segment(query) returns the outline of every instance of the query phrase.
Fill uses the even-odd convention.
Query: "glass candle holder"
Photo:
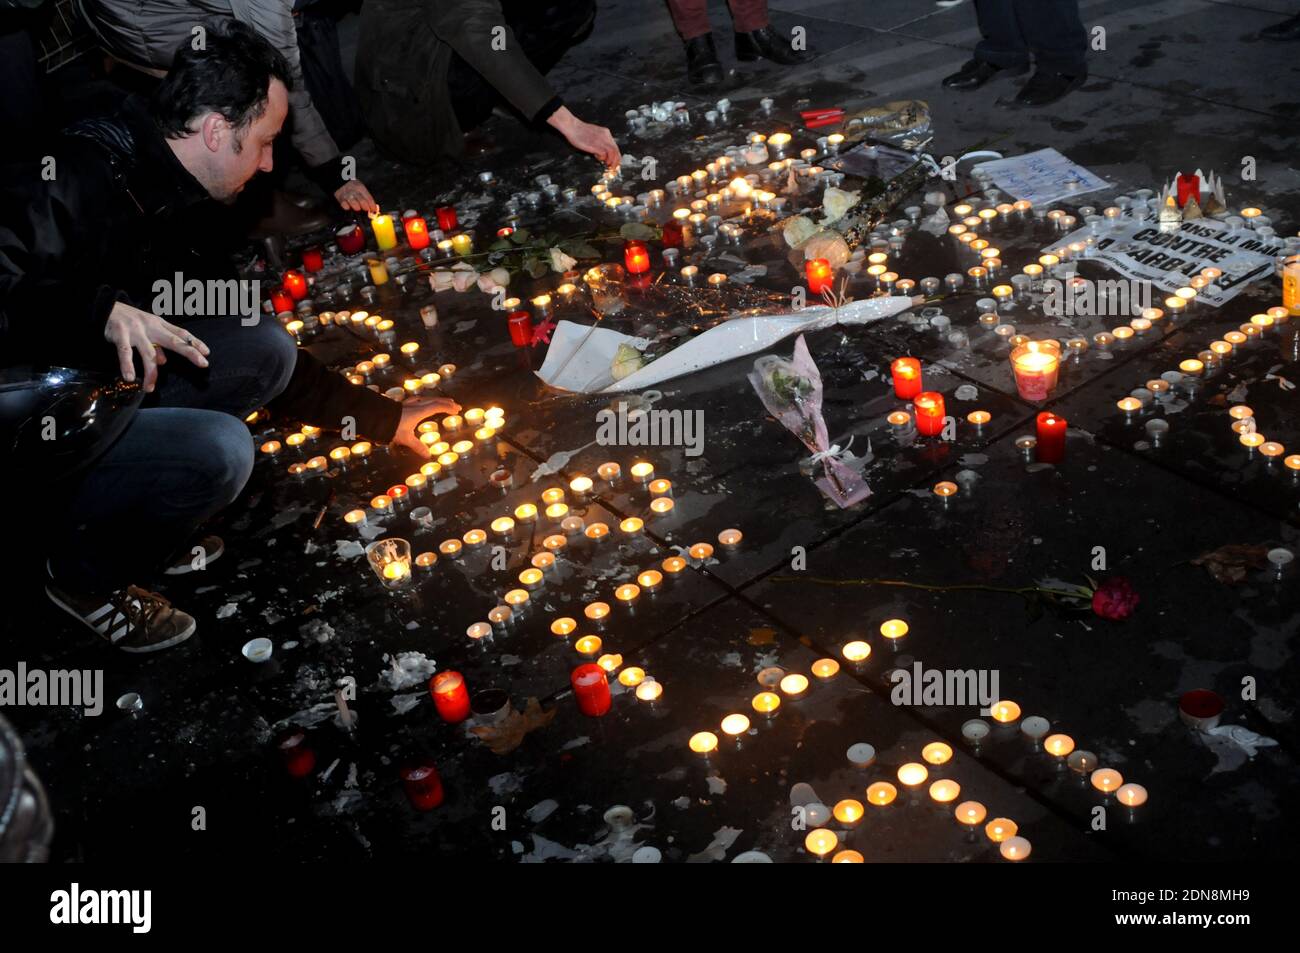
[[[594,267],[587,272],[585,277],[595,308],[603,314],[616,313],[622,309],[625,303],[624,296],[624,285],[626,273],[622,265],[612,264],[603,264]]]
[[[411,546],[407,540],[399,538],[387,538],[373,542],[366,547],[367,560],[385,588],[392,590],[406,589],[411,584]]]
[[[1038,401],[1045,400],[1056,387],[1059,373],[1059,350],[1044,346],[1045,342],[1031,341],[1012,350],[1010,358],[1019,395],[1025,400]]]

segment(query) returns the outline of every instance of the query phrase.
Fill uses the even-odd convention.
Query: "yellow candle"
[[[755,695],[751,701],[751,705],[756,712],[767,715],[774,714],[779,708],[781,704],[781,700],[779,696],[771,692],[762,692]]]
[[[907,634],[909,630],[909,626],[905,621],[898,619],[890,619],[880,625],[880,632],[885,638],[893,640],[901,638]]]
[[[897,772],[898,781],[909,788],[918,786],[925,781],[928,776],[928,769],[920,763],[911,762],[900,766]]]
[[[791,697],[798,697],[807,691],[809,684],[807,677],[797,673],[793,673],[783,677],[780,682],[780,688],[783,693]]]
[[[930,785],[929,794],[932,800],[940,804],[947,804],[956,800],[960,793],[960,786],[955,780],[941,779]]]
[[[602,646],[602,640],[597,636],[589,635],[579,638],[574,644],[575,650],[580,654],[586,656],[592,656],[598,654]]]
[[[922,756],[925,761],[933,765],[941,765],[947,763],[952,757],[953,753],[952,749],[948,744],[936,741],[928,744],[922,749]]]
[[[645,680],[645,673],[643,669],[634,666],[623,669],[619,674],[618,679],[621,684],[627,687],[634,687],[639,685]]]
[[[378,249],[382,251],[394,248],[397,243],[395,228],[391,215],[385,214],[374,215],[371,221],[372,228]]]
[[[1064,757],[1069,754],[1074,750],[1075,744],[1074,740],[1069,736],[1064,734],[1054,734],[1045,739],[1044,744],[1044,748],[1052,755],[1058,757]]]
[[[694,752],[705,756],[717,750],[718,745],[718,739],[716,735],[711,732],[703,731],[692,735],[689,741],[689,747]]]
[[[851,826],[857,824],[866,812],[863,804],[855,799],[845,799],[836,803],[832,812],[837,821],[843,824]]]
[[[965,801],[958,805],[954,812],[954,816],[959,823],[973,827],[981,823],[987,815],[987,811],[982,803],[975,801]]]
[[[1119,772],[1113,769],[1104,768],[1096,770],[1090,775],[1090,782],[1097,790],[1107,794],[1114,792],[1123,784],[1123,777]]]
[[[1011,837],[1000,845],[1000,853],[1003,858],[1010,861],[1022,861],[1030,855],[1033,846],[1028,840],[1022,837]]]
[[[1002,700],[995,703],[991,708],[991,717],[1000,723],[1007,724],[1011,723],[1019,719],[1021,714],[1021,709],[1019,705],[1013,701]]]
[[[746,715],[735,713],[724,717],[721,722],[721,728],[724,733],[734,738],[747,732],[750,728],[750,720]]]
[[[848,643],[843,647],[842,653],[845,659],[854,663],[859,663],[866,660],[871,652],[871,646],[864,641],[856,640]]]
[[[820,679],[825,680],[832,678],[839,672],[840,666],[836,660],[828,658],[820,659],[813,663],[811,670],[814,676]]]
[[[992,842],[1001,843],[1015,836],[1019,826],[1012,820],[1005,818],[994,818],[985,826],[985,833]]]
[[[636,696],[640,701],[649,702],[654,702],[659,700],[663,694],[663,689],[662,684],[654,680],[645,680],[636,686]]]
[[[839,842],[838,834],[827,829],[816,829],[808,833],[805,839],[805,848],[820,859],[835,850]]]
[[[472,250],[472,239],[470,235],[466,233],[460,233],[451,237],[452,247],[457,255],[464,256],[469,254]]]
[[[881,781],[871,784],[866,790],[866,795],[868,802],[875,806],[881,807],[886,806],[893,802],[897,795],[897,790],[894,785],[888,782]]]

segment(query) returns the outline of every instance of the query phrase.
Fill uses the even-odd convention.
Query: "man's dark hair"
[[[152,96],[151,109],[154,120],[167,139],[181,138],[192,133],[191,123],[205,112],[217,112],[235,127],[237,148],[244,131],[263,114],[266,108],[271,79],[279,79],[286,87],[291,86],[289,68],[284,56],[250,26],[232,19],[221,19],[201,26],[203,32],[182,43],[167,74]]]

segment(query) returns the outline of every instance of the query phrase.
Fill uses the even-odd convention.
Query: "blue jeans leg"
[[[56,583],[72,590],[104,594],[130,583],[140,584],[159,569],[160,562],[187,542],[198,526],[238,497],[251,472],[254,458],[253,442],[245,423],[233,415],[213,410],[163,407],[142,409],[116,443],[72,489],[60,525],[51,536],[51,567]]]
[[[209,347],[208,368],[199,368],[180,355],[169,354],[165,365],[160,369],[158,387],[147,406],[198,408],[219,411],[243,418],[281,393],[291,377],[297,358],[296,343],[275,320],[263,316],[257,324],[244,327],[239,317],[219,317],[185,321],[182,326]]]

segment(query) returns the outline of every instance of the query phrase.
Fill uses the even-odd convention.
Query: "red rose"
[[[1096,588],[1092,601],[1092,608],[1095,614],[1105,619],[1120,622],[1130,616],[1140,600],[1140,596],[1129,581],[1122,577],[1112,577]]]

